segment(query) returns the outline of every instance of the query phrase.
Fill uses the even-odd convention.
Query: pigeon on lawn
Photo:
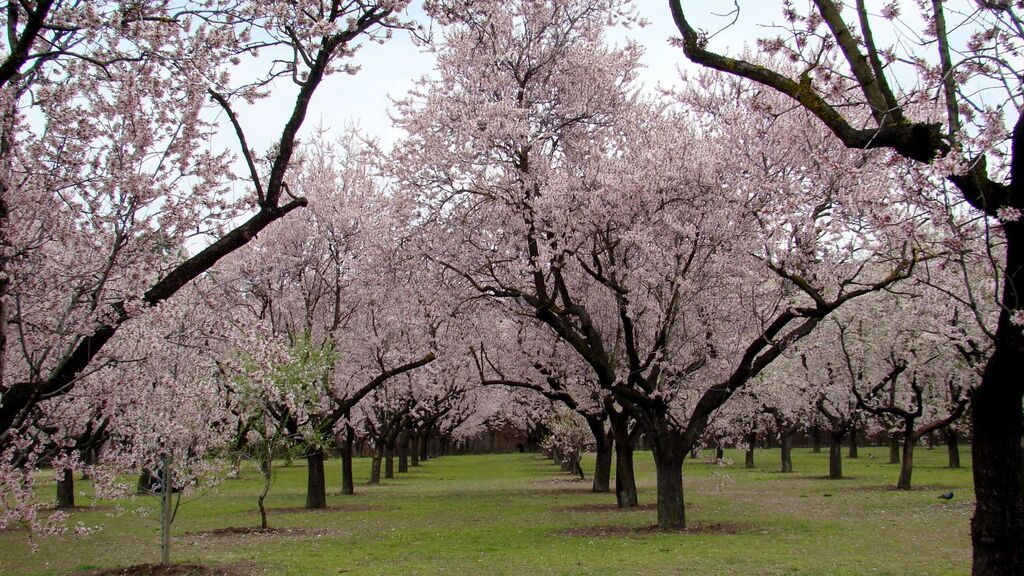
[[[950,500],[954,498],[954,494],[952,491],[945,493],[938,496],[938,498],[946,500]]]

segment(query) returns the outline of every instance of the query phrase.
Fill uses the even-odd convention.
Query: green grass
[[[271,514],[271,527],[289,530],[273,535],[198,536],[194,534],[230,526],[257,526],[256,499],[258,473],[245,469],[243,479],[227,481],[210,494],[183,507],[174,525],[173,561],[220,564],[244,563],[257,573],[289,575],[386,574],[419,575],[560,574],[925,575],[968,574],[970,559],[969,519],[973,510],[969,450],[962,450],[965,469],[945,469],[945,449],[917,451],[914,480],[919,489],[907,493],[893,490],[899,466],[886,464],[887,448],[862,447],[860,460],[844,459],[845,480],[827,481],[827,454],[795,450],[793,474],[778,474],[778,451],[757,451],[757,469],[742,469],[742,453],[727,452],[737,463],[727,468],[689,460],[684,468],[688,522],[710,529],[688,533],[620,532],[608,537],[590,533],[598,525],[646,526],[656,522],[653,466],[648,452],[636,453],[641,510],[620,511],[612,507],[614,495],[589,493],[589,482],[573,480],[536,454],[449,456],[432,460],[376,487],[357,483],[368,474],[368,460],[356,460],[357,495],[339,496],[340,464],[328,462],[329,511]],[[39,538],[39,552],[30,553],[25,531],[0,532],[0,574],[60,575],[88,569],[159,561],[157,516],[142,517],[133,510],[156,505],[153,497],[112,503],[78,496],[85,509],[74,512],[72,521],[105,527],[94,535]],[[298,460],[293,468],[281,467],[268,500],[270,508],[300,507],[304,504],[305,466]],[[952,489],[957,497],[948,503],[935,496]],[[580,536],[564,534],[574,528]]]

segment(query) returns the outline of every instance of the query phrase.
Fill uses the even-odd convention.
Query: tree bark
[[[621,508],[638,507],[638,499],[633,462],[633,446],[628,429],[629,417],[626,413],[617,413],[613,410],[608,410],[611,431],[614,437],[613,446],[616,458],[615,486],[617,506]]]
[[[1021,414],[1022,393],[1024,389],[1018,368],[1024,353],[1020,348],[1020,328],[1003,325],[1008,315],[1005,308],[1001,314],[996,349],[983,374],[981,385],[976,388],[972,396],[971,417],[973,428],[972,454],[976,501],[976,510],[972,522],[972,539],[974,547],[973,574],[977,576],[1024,574],[1024,473],[1020,441],[1022,429]],[[1013,259],[1009,255],[1024,249],[1008,242],[1007,277],[1011,269],[1016,271],[1013,280],[1008,278],[1005,286],[1024,285],[1024,254]],[[1012,338],[1017,342],[1000,344],[999,340]]]
[[[173,518],[173,514],[172,499],[174,491],[172,464],[172,459],[170,455],[164,454],[161,459],[161,565],[166,566],[170,564],[171,529]]]
[[[842,446],[843,434],[832,433],[829,454],[829,479],[840,479],[843,477],[842,468]]]
[[[389,442],[385,445],[384,452],[384,478],[389,479],[394,478],[394,442]]]
[[[755,467],[754,454],[755,446],[757,439],[757,432],[749,432],[746,437],[747,447],[745,454],[745,469],[754,469]]]
[[[605,431],[604,418],[586,417],[587,423],[595,440],[596,459],[592,487],[592,491],[598,493],[610,492],[610,485],[612,458],[614,439],[613,431]]]
[[[911,484],[913,468],[913,450],[917,437],[911,430],[907,430],[904,434],[904,438],[902,450],[903,455],[902,460],[901,470],[897,485],[897,490],[911,490],[912,484]]]
[[[793,473],[792,452],[792,434],[788,434],[783,431],[780,436],[781,470],[782,473]]]
[[[890,435],[889,444],[889,464],[900,464],[900,457],[901,443],[899,437],[896,434]]]
[[[144,468],[140,474],[137,485],[137,494],[148,494],[152,492],[152,488],[155,482],[155,477],[149,469]]]
[[[409,463],[408,453],[409,443],[409,437],[406,432],[402,432],[398,437],[397,441],[398,453],[398,473],[408,473]]]
[[[307,462],[307,486],[306,509],[321,509],[326,508],[326,490],[324,464],[324,453],[322,449],[318,448],[313,450],[306,456]]]
[[[680,448],[681,442],[666,430],[659,433],[649,435],[655,462],[657,481],[657,507],[658,527],[664,529],[686,529],[684,494],[682,478],[682,469],[683,461],[688,450]]]
[[[61,472],[57,482],[56,491],[56,508],[64,510],[73,509],[75,505],[74,488],[74,479],[72,469],[66,468]]]
[[[956,431],[947,427],[943,432],[945,442],[947,447],[948,457],[948,468],[960,468],[959,439]]]
[[[819,425],[814,425],[811,429],[810,433],[812,445],[812,453],[821,453],[821,431]]]
[[[379,484],[381,477],[381,465],[383,454],[383,446],[378,442],[374,449],[372,458],[370,475],[368,480],[368,484]]]
[[[428,427],[420,436],[419,441],[419,445],[420,459],[423,463],[429,460],[429,443],[430,431]]]
[[[354,495],[353,458],[353,448],[355,431],[350,425],[346,425],[341,444],[342,484],[342,494],[349,495]]]
[[[852,459],[858,458],[858,428],[855,423],[851,428],[849,438],[849,442],[848,457]]]
[[[411,435],[409,443],[410,461],[410,466],[415,467],[419,467],[419,460],[420,448],[419,441],[421,432],[417,431]]]

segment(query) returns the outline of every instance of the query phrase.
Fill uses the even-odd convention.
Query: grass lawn
[[[276,575],[483,575],[598,574],[689,575],[934,575],[970,573],[969,521],[974,503],[968,447],[961,449],[965,469],[947,470],[945,449],[917,449],[913,492],[894,491],[899,466],[887,464],[887,447],[861,447],[859,460],[844,459],[845,480],[827,480],[827,452],[794,451],[795,474],[778,474],[778,450],[758,450],[756,470],[743,469],[741,452],[726,451],[736,463],[725,467],[688,460],[684,470],[688,522],[695,528],[687,533],[661,533],[642,529],[656,522],[654,469],[649,452],[636,452],[641,508],[624,511],[614,508],[614,495],[589,493],[592,458],[584,462],[589,481],[574,480],[536,453],[435,458],[375,487],[359,483],[368,475],[369,460],[356,460],[357,495],[340,496],[340,462],[327,462],[330,510],[311,513],[296,509],[304,505],[305,462],[279,468],[267,505],[282,510],[269,515],[274,534],[208,533],[226,527],[258,526],[256,503],[259,474],[250,468],[202,498],[182,506],[174,525],[173,562],[234,565],[244,573]],[[41,538],[33,555],[22,530],[0,532],[0,575],[62,575],[95,569],[159,561],[159,530],[154,497],[116,502],[91,500],[89,486],[79,481],[78,509],[71,521],[104,527],[91,535]],[[950,503],[935,497],[951,489],[957,494]],[[53,484],[42,487],[52,495]]]

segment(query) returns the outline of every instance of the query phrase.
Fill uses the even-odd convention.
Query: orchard
[[[960,574],[1012,576],[1024,573],[1024,172],[1024,3],[1007,0],[781,0],[776,2],[605,0],[21,0],[4,3],[0,85],[0,574],[625,574]]]

